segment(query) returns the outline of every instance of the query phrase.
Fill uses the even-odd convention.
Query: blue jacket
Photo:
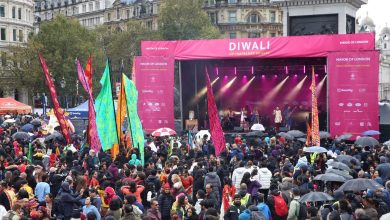
[[[95,206],[91,205],[89,207],[85,206],[83,206],[82,210],[84,215],[86,215],[91,212],[93,212],[95,214],[96,218],[96,220],[101,220],[101,216],[99,212]]]
[[[257,206],[258,210],[263,213],[263,214],[265,218],[265,220],[270,220],[271,212],[267,204],[263,203],[259,203]]]
[[[239,220],[250,220],[250,211],[247,209],[243,211],[239,216]]]

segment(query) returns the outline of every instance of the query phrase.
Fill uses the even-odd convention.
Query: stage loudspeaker
[[[279,132],[287,132],[290,130],[286,127],[280,127],[279,130]]]
[[[245,130],[241,127],[234,127],[234,131],[237,132],[242,132]]]

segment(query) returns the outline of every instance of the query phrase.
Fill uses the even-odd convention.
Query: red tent
[[[30,113],[32,112],[32,107],[23,103],[19,102],[12,98],[0,98],[0,115],[2,114],[13,113],[17,113],[21,114]]]

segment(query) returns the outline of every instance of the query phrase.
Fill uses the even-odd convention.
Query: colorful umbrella
[[[158,137],[167,136],[176,135],[176,132],[173,130],[169,128],[163,127],[165,128],[160,128],[152,132],[152,136]]]

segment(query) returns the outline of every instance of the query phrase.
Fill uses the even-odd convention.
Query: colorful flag
[[[28,154],[27,158],[30,164],[31,163],[32,163],[33,152],[32,147],[32,143],[29,143],[28,148]]]
[[[320,146],[319,124],[318,113],[317,101],[316,92],[316,88],[315,77],[314,68],[312,65],[312,82],[310,87],[312,94],[312,116],[311,125],[312,145],[315,146]]]
[[[307,128],[307,132],[306,145],[309,146],[310,145],[311,135],[311,129],[310,125],[308,121],[306,121]]]
[[[116,123],[118,134],[118,140],[121,142],[123,142],[123,138],[122,125],[124,121],[126,114],[126,97],[124,91],[125,89],[123,85],[123,76],[122,74],[121,81],[120,92],[118,98],[116,114]],[[117,144],[113,146],[111,150],[111,155],[114,159],[116,157],[119,152],[119,145]]]
[[[85,71],[85,76],[87,80],[89,87],[91,91],[92,94],[92,59],[91,55],[89,55],[86,66]]]
[[[102,77],[100,83],[102,86],[101,90],[95,101],[96,119],[97,130],[99,136],[103,151],[111,149],[113,145],[119,143],[118,139],[117,132],[115,117],[115,113],[112,93],[112,89],[110,77],[109,63],[107,59],[105,69]]]
[[[76,59],[76,66],[78,74],[78,78],[87,94],[88,94],[88,129],[87,138],[89,146],[97,152],[99,152],[101,148],[101,144],[100,142],[96,124],[96,117],[94,105],[94,100],[91,88],[88,82],[88,80],[86,76],[80,63],[79,59]]]
[[[206,77],[207,93],[208,115],[209,115],[210,130],[212,141],[214,145],[215,151],[216,156],[218,157],[222,151],[224,151],[226,146],[225,145],[225,140],[223,131],[221,125],[215,101],[209,76],[206,67],[206,71],[205,73]]]
[[[54,112],[60,126],[61,130],[61,131],[67,142],[69,145],[71,142],[71,138],[70,134],[69,129],[66,124],[63,110],[60,107],[57,96],[54,84],[49,72],[47,65],[44,59],[40,53],[39,55],[39,59],[44,75],[45,75],[46,83],[49,89],[52,101],[54,108]]]
[[[129,80],[127,76],[123,74],[122,76],[124,81],[125,92],[126,100],[128,125],[129,125],[133,147],[137,148],[139,149],[142,165],[144,165],[144,138],[142,126],[140,119],[139,119],[137,106],[138,102],[138,92],[135,85],[133,81]]]

